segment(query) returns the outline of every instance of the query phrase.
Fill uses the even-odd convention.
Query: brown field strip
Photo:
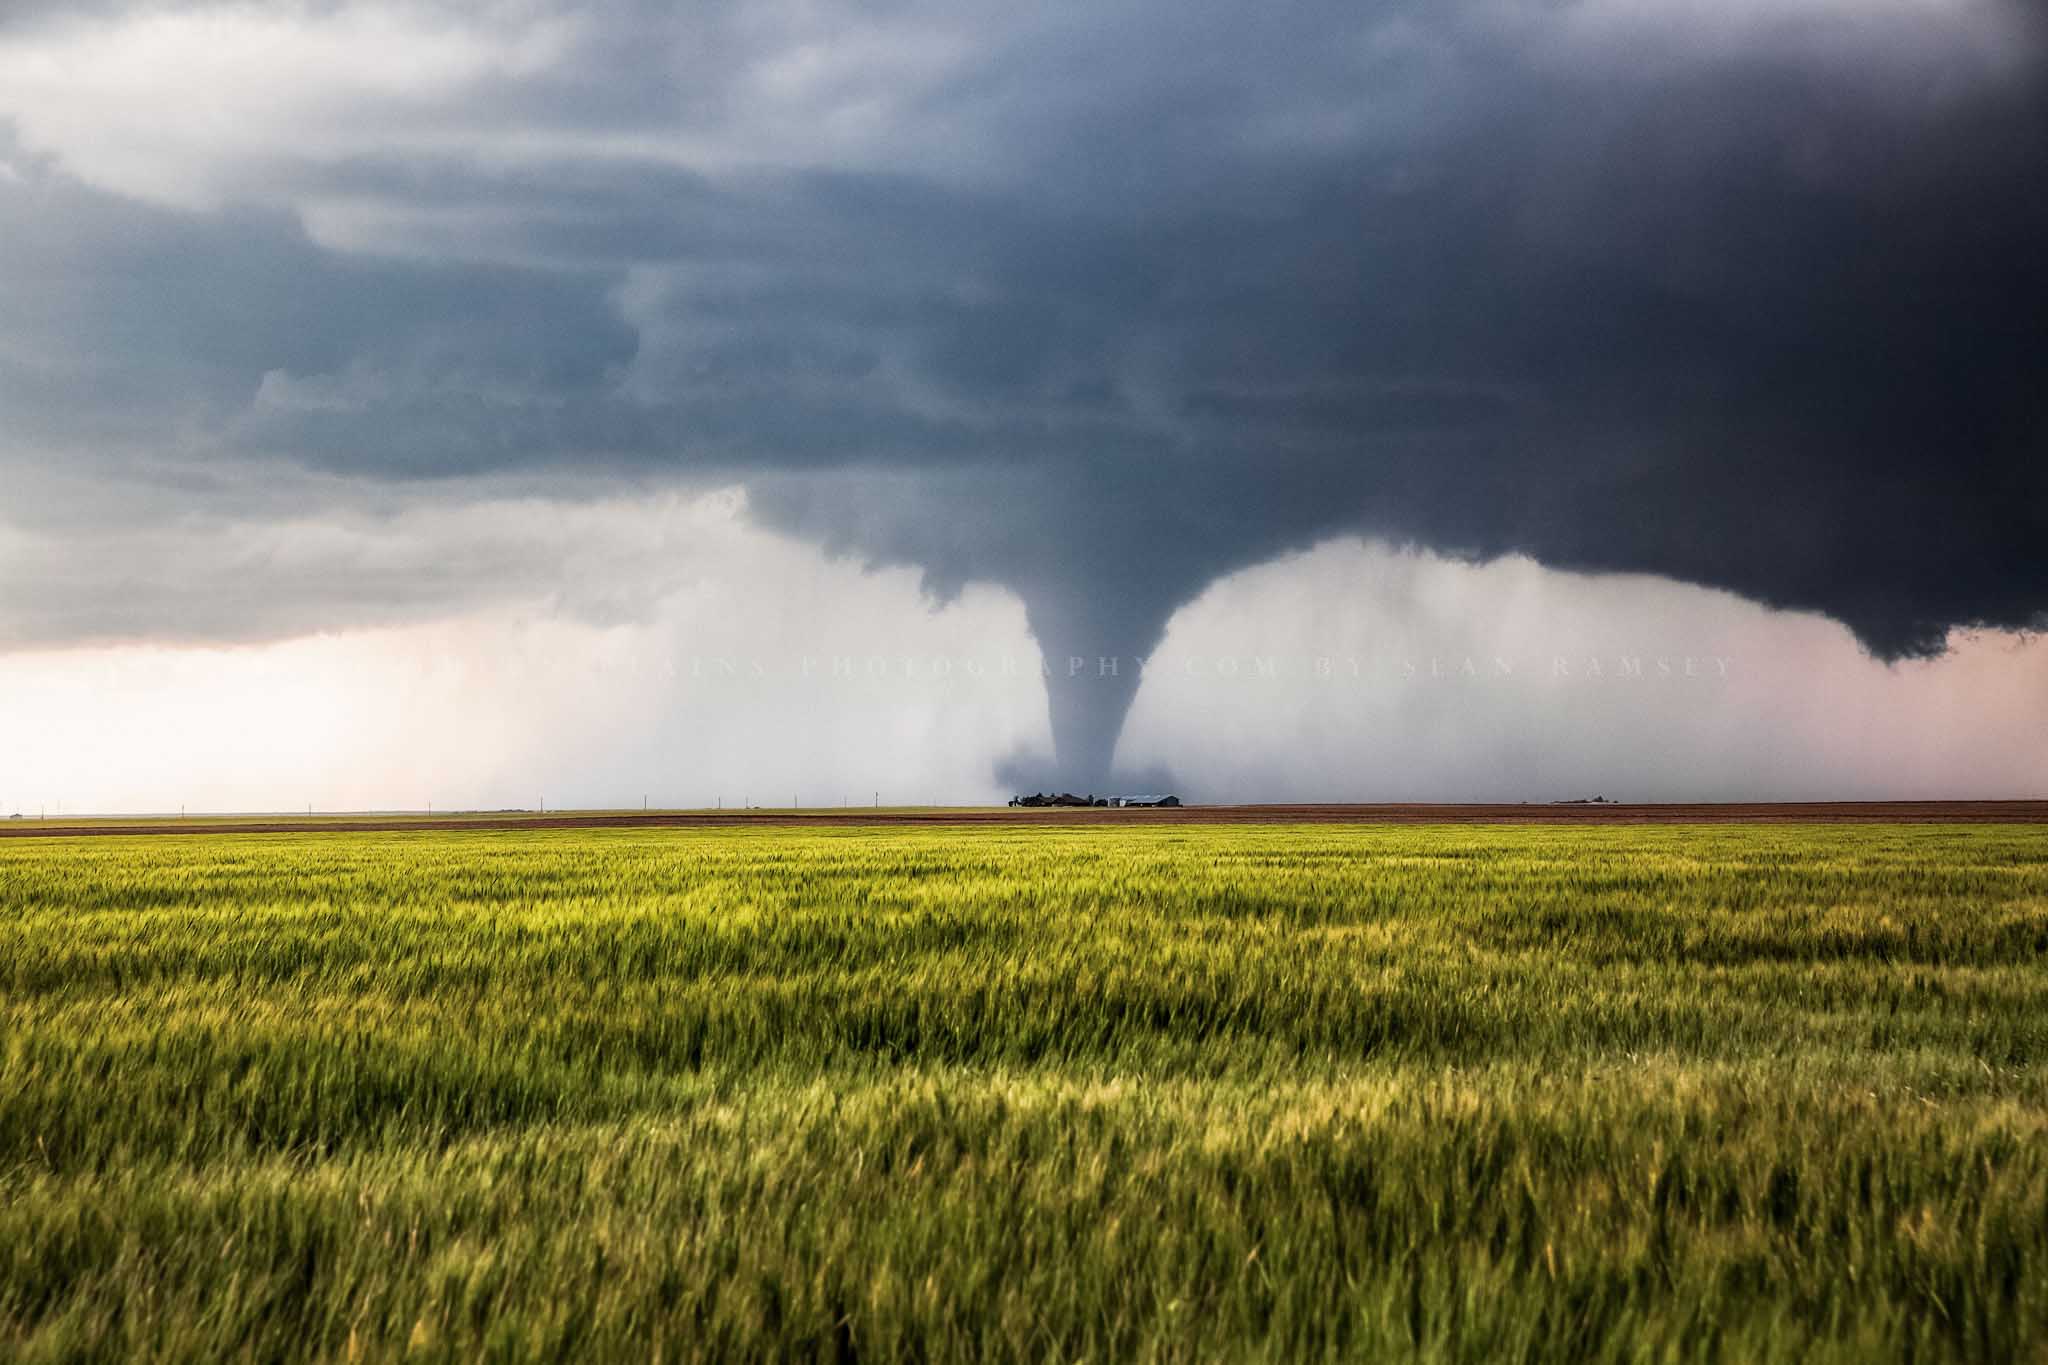
[[[62,837],[125,835],[477,831],[603,828],[719,828],[789,826],[1003,825],[1370,824],[1893,823],[2048,823],[2048,800],[1605,804],[1558,803],[1492,804],[1336,804],[1194,805],[1165,809],[1052,808],[1030,809],[960,807],[878,811],[855,808],[663,812],[495,813],[466,816],[281,816],[108,819],[91,823],[0,822],[0,837]]]

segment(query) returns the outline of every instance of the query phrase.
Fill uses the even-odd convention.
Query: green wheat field
[[[632,830],[0,840],[0,1359],[1692,1360],[2048,1359],[2048,854],[2045,827],[1034,827]]]

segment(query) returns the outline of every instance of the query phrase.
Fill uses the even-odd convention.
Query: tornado
[[[1135,579],[1029,586],[1025,598],[1027,620],[1041,653],[1054,751],[1051,766],[1015,758],[1003,765],[998,777],[1019,790],[1056,790],[1103,796],[1123,786],[1153,785],[1171,777],[1122,771],[1116,765],[1116,745],[1149,659],[1162,636],[1171,612],[1185,591]]]

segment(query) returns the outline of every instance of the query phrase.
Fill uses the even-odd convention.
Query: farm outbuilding
[[[1179,807],[1182,803],[1178,797],[1170,794],[1111,797],[1079,796],[1070,793],[1048,794],[1043,792],[1011,797],[1008,804],[1013,807],[1039,808],[1044,807]]]

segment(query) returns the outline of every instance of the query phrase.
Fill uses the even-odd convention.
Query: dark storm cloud
[[[164,450],[192,444],[201,458],[218,459],[237,425],[262,420],[268,375],[339,376],[356,370],[443,394],[452,424],[464,426],[463,399],[493,392],[546,403],[593,391],[633,354],[634,335],[610,307],[600,278],[570,272],[353,258],[317,248],[290,216],[258,209],[200,215],[160,209],[91,190],[32,161],[0,190],[0,398],[8,411],[7,445],[91,452],[117,440]],[[366,420],[349,432],[350,460],[370,468],[407,466],[409,456],[390,445],[395,431]],[[417,472],[444,472],[460,449],[419,457]]]
[[[84,189],[59,166],[31,164],[0,186],[0,382],[20,450],[174,447],[185,459],[294,462],[376,479],[556,469],[749,478],[759,516],[869,558],[922,564],[941,591],[974,578],[1016,587],[1051,657],[1142,654],[1174,608],[1220,574],[1330,533],[1365,530],[1482,558],[1518,550],[1563,567],[1654,572],[1834,615],[1884,657],[1935,651],[1952,625],[2028,626],[2048,607],[2048,92],[2035,23],[2019,7],[1808,4],[1697,6],[1089,6],[1035,21],[991,9],[985,40],[910,4],[882,10],[887,45],[941,26],[942,74],[908,86],[874,128],[835,152],[833,116],[880,93],[794,95],[766,112],[743,73],[792,37],[775,6],[676,21],[634,6],[582,27],[556,64],[409,117],[449,134],[434,149],[313,154],[280,142],[226,178],[246,200],[355,216],[356,251],[316,247],[281,208],[174,213]],[[1078,777],[1101,776],[1132,682],[1053,690],[1062,761]],[[498,127],[615,140],[603,156],[492,146]],[[710,168],[657,154],[698,137]]]

